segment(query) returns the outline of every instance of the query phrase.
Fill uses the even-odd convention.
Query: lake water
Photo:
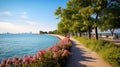
[[[21,57],[19,56],[29,55],[33,55],[40,49],[45,49],[58,42],[59,40],[58,38],[53,36],[47,35],[32,34],[0,34],[0,61],[3,59],[7,59],[9,57],[13,58],[14,56]]]

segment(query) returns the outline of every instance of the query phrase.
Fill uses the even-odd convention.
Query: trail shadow
[[[85,65],[78,62],[82,61],[93,62],[96,60],[95,58],[83,56],[83,55],[86,51],[83,50],[85,49],[81,49],[75,46],[79,44],[75,44],[74,40],[73,42],[72,40],[72,49],[71,47],[72,56],[71,56],[69,60],[68,58],[68,61],[66,65],[66,67],[88,67]]]

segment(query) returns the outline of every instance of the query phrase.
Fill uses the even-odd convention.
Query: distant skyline
[[[39,33],[40,30],[45,31],[49,31],[57,29],[57,24],[59,21],[54,14],[54,13],[58,6],[60,6],[65,7],[66,5],[67,0],[0,0],[0,33],[4,33],[8,32],[13,33],[24,33],[28,32]]]

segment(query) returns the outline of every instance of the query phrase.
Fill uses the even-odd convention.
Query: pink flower
[[[56,45],[54,45],[50,47],[46,50],[49,51],[53,50]]]
[[[53,51],[57,52],[58,50],[59,52],[59,48],[55,47],[54,46]]]
[[[62,54],[63,57],[67,55],[68,54],[68,50],[64,50],[64,52]]]
[[[36,53],[33,57],[34,62],[36,59],[37,61],[37,57]]]
[[[43,56],[45,52],[44,50],[39,50],[38,54],[39,56]]]
[[[38,59],[39,59],[41,55],[42,54],[38,53],[36,54],[37,58]]]
[[[7,60],[7,64],[11,64],[12,62],[12,58],[8,58]]]
[[[21,63],[23,62],[23,58],[21,56],[19,59],[20,64]]]
[[[2,60],[1,64],[4,65],[6,64],[6,60]]]
[[[29,59],[28,56],[24,56],[23,61],[26,65],[27,64],[29,63]]]
[[[18,62],[18,57],[14,56],[13,61],[14,63],[18,63],[19,61]]]
[[[24,56],[23,58],[27,58],[29,56],[25,55]]]
[[[44,56],[45,53],[49,53],[49,52],[52,53],[52,57],[51,54],[50,54],[50,58],[53,57],[55,59],[59,57],[59,56],[63,58],[63,59],[68,57],[72,54],[67,50],[67,46],[68,48],[70,44],[70,40],[69,37],[66,37],[62,40],[61,40],[57,43],[50,47],[46,50],[39,50],[36,54],[32,56],[28,56],[24,55],[23,59],[22,57],[18,58],[19,57],[14,56],[13,60],[10,58],[9,57],[7,61],[6,60],[2,60],[2,64],[1,62],[0,67],[3,66],[1,67],[5,67],[7,62],[7,65],[8,64],[15,63],[15,64],[18,63],[24,63],[28,65],[28,64],[33,62],[37,60],[38,58],[39,60],[43,57],[41,56]]]
[[[33,61],[33,56],[29,56],[29,61],[31,64],[34,60]]]
[[[57,56],[57,52],[54,52],[53,54],[53,58],[57,58],[58,54]]]

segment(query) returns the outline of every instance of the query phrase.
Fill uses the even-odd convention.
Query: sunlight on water
[[[3,59],[8,59],[6,58],[16,56],[20,57],[18,56],[28,55],[32,55],[36,53],[39,49],[43,49],[47,48],[53,44],[57,43],[59,40],[58,38],[53,36],[47,35],[30,34],[0,34],[0,61]]]

